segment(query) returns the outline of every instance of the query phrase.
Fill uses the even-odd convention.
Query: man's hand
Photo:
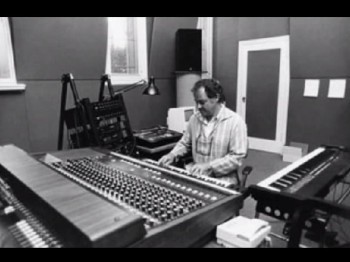
[[[192,174],[203,175],[210,175],[212,172],[212,170],[209,163],[204,163],[200,164],[197,164],[193,165],[192,170],[191,168],[191,172]]]
[[[168,154],[166,155],[165,155],[158,161],[159,165],[164,166],[172,164],[175,160],[176,157],[172,154]]]

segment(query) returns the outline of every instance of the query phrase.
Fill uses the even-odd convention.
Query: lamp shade
[[[144,95],[152,95],[152,96],[156,95],[160,95],[160,94],[159,90],[155,84],[155,79],[152,75],[149,80],[149,82],[146,88],[144,89],[143,94]]]

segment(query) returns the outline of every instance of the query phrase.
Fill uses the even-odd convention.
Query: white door
[[[241,115],[248,125],[249,147],[253,149],[277,153],[282,153],[282,149],[286,142],[286,138],[290,79],[290,59],[289,36],[267,38],[245,41],[240,41],[239,46],[238,76],[237,93],[237,113]]]

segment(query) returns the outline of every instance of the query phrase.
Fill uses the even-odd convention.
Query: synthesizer
[[[350,153],[341,147],[321,146],[311,152],[305,156],[265,179],[256,185],[250,186],[249,190],[253,198],[257,200],[256,211],[282,220],[288,220],[303,200],[314,197],[323,198],[328,194],[332,185],[346,176],[350,170]]]
[[[244,198],[241,194],[233,190],[171,170],[160,167],[152,163],[140,160],[104,149],[96,149],[88,148],[57,152],[46,154],[38,160],[31,157],[23,151],[13,146],[5,146],[0,149],[4,159],[0,158],[2,169],[1,175],[9,185],[5,190],[18,199],[23,205],[57,241],[59,246],[126,247],[185,247],[196,246],[209,237],[213,236],[216,226],[233,217],[242,206]],[[16,210],[20,217],[12,225],[22,221],[32,225],[31,220]]]
[[[145,163],[149,163],[158,168],[162,170],[164,170],[173,171],[179,175],[183,175],[183,176],[207,183],[209,183],[213,186],[224,187],[222,188],[232,189],[236,187],[236,184],[211,177],[204,175],[195,174],[191,173],[185,169],[180,168],[170,165],[169,165],[165,167],[161,167],[157,161],[150,159],[144,159]]]

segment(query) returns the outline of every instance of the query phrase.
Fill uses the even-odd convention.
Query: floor
[[[247,186],[258,183],[278,171],[289,165],[291,163],[283,162],[281,155],[254,150],[250,150],[247,158],[244,163],[245,166],[249,165],[253,167],[253,171],[249,176],[247,180]],[[269,222],[272,227],[272,236],[270,236],[272,243],[272,247],[283,248],[287,246],[286,240],[281,240],[279,237],[283,236],[282,231],[285,224],[281,221],[261,214],[259,218]],[[337,217],[332,218],[329,224],[330,230],[337,232],[337,239],[340,243],[345,242],[350,242],[350,221]],[[240,213],[240,215],[250,218],[254,218],[256,201],[251,198],[247,198],[244,203],[244,206]],[[318,243],[309,240],[304,237],[300,245],[303,247],[318,247]],[[350,196],[343,203],[350,206]]]

